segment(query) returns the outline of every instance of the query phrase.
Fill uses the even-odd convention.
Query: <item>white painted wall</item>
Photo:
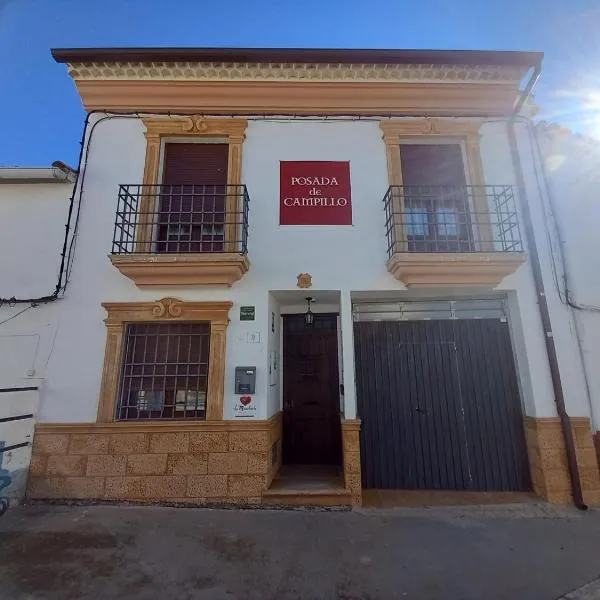
[[[568,309],[563,306],[564,320],[570,323],[571,330],[579,333],[585,370],[583,374],[587,380],[591,413],[595,429],[600,429],[600,333],[600,278],[598,274],[600,263],[600,195],[600,144],[593,140],[587,140],[569,133],[540,125],[538,129],[550,186],[551,200],[548,207],[550,230],[553,237],[559,277],[564,276],[559,257],[562,251],[566,264],[566,271],[571,303],[588,309]],[[588,401],[585,389],[582,393],[582,402]],[[574,355],[574,360],[580,356],[578,347]],[[548,285],[554,285],[553,279]],[[559,243],[559,236],[563,243]]]
[[[355,416],[354,365],[352,342],[351,292],[370,291],[404,294],[404,287],[389,275],[385,267],[386,245],[382,199],[387,188],[386,156],[377,121],[250,120],[243,152],[242,177],[250,192],[249,273],[231,288],[173,288],[141,290],[114,268],[106,255],[110,252],[118,185],[142,181],[145,147],[144,129],[140,119],[119,117],[97,122],[90,145],[76,255],[67,296],[60,303],[60,325],[55,333],[46,333],[53,344],[42,342],[48,366],[41,397],[40,419],[49,422],[84,422],[95,421],[105,342],[102,302],[155,300],[164,296],[175,296],[183,300],[231,300],[234,304],[227,339],[227,365],[225,385],[225,418],[233,418],[234,366],[257,366],[256,418],[268,418],[279,406],[280,391],[270,385],[268,371],[269,350],[277,348],[277,338],[270,333],[271,313],[278,308],[269,290],[296,290],[297,275],[302,272],[312,273],[313,293],[326,290],[339,292],[342,333],[343,378],[345,386],[345,413],[348,418]],[[278,226],[279,166],[280,160],[330,160],[351,161],[353,226]],[[525,264],[500,287],[511,295],[512,325],[525,406],[529,415],[555,415],[543,339],[529,267]],[[489,124],[483,128],[482,149],[486,183],[515,184],[503,124]],[[240,305],[255,305],[257,320],[243,323],[239,320]],[[578,392],[568,397],[573,414],[585,414],[586,406],[578,401]],[[249,340],[256,332],[261,340],[250,344]],[[534,193],[530,175],[528,185]]]
[[[2,183],[0,187],[0,222],[2,229],[0,237],[0,254],[2,258],[0,269],[0,297],[34,297],[46,295],[54,291],[57,280],[69,201],[73,184],[57,183],[13,184]]]
[[[74,187],[70,183],[6,184],[0,184],[0,298],[26,298],[44,296],[52,293],[56,288],[70,196]],[[32,308],[27,304],[0,303],[0,388],[38,385],[44,376],[44,370],[56,329],[58,312],[56,306],[42,305]]]

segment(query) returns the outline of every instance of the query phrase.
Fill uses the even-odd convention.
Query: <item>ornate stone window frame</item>
[[[411,253],[404,251],[395,253],[387,262],[388,271],[407,286],[496,286],[507,275],[515,271],[526,259],[523,253],[503,253],[493,252],[493,238],[486,195],[474,193],[473,207],[477,215],[474,225],[478,230],[479,249],[475,253]],[[452,120],[437,118],[420,118],[422,119],[386,120],[380,121],[386,152],[389,185],[403,185],[400,145],[408,140],[431,140],[437,138],[451,139],[463,144],[466,152],[466,168],[470,186],[485,186],[480,147],[480,129],[483,123],[479,120]],[[407,239],[401,223],[394,225],[396,238],[404,250],[409,249],[402,243]],[[397,194],[393,200],[393,212],[404,212],[403,198]]]
[[[146,128],[146,150],[143,180],[144,186],[160,184],[159,178],[161,169],[161,145],[164,138],[177,137],[188,137],[196,139],[221,137],[225,139],[229,147],[228,158],[228,170],[227,185],[241,185],[242,146],[248,123],[247,119],[231,118],[208,118],[198,115],[188,116],[143,118],[142,120]],[[140,204],[140,214],[147,214],[156,210],[151,197],[142,197]],[[152,237],[152,224],[147,224],[139,229],[138,242],[150,241]],[[240,210],[237,197],[233,196],[228,198],[226,209],[228,213],[236,213]],[[234,240],[236,236],[235,225],[230,224],[225,232],[226,240]]]
[[[169,297],[152,302],[139,302],[105,303],[101,304],[108,314],[105,320],[107,336],[97,418],[98,423],[107,423],[115,421],[116,407],[119,385],[125,332],[127,324],[143,322],[199,321],[210,322],[210,341],[206,421],[223,421],[224,387],[226,340],[226,329],[229,322],[228,314],[233,302],[188,302]]]
[[[458,143],[463,143],[466,151],[466,168],[470,186],[481,186],[485,185],[480,149],[480,121],[455,121],[440,119],[424,118],[422,119],[380,121],[380,126],[386,148],[386,153],[389,185],[403,185],[402,166],[400,148],[401,143],[411,140],[442,138],[446,139],[451,138]],[[479,238],[485,250],[486,243],[491,247],[491,233],[489,221],[485,216],[488,210],[485,196],[475,194],[474,201],[474,207],[478,215],[477,224],[479,231]],[[398,240],[405,240],[404,230],[400,229],[395,232]],[[398,199],[398,205],[394,206],[394,210],[399,212],[403,211],[402,200]]]

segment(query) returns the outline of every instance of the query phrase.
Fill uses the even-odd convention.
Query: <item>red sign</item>
[[[319,161],[281,161],[280,166],[280,225],[352,225],[352,216],[350,174],[349,162]]]

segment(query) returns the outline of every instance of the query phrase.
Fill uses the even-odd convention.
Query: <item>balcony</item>
[[[249,270],[247,251],[249,197],[245,185],[179,185],[120,185],[110,261],[124,275],[133,280],[138,287],[157,286],[187,286],[191,285],[230,286]]]
[[[392,275],[407,286],[496,286],[508,275],[514,272],[525,261],[525,257],[513,193],[511,186],[420,186],[390,186],[384,198],[388,247],[387,269]]]

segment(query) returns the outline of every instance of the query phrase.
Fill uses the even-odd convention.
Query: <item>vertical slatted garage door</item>
[[[474,490],[479,491],[523,491],[531,489],[528,460],[524,436],[523,419],[508,326],[504,318],[456,318],[444,319],[435,314],[424,320],[406,320],[390,320],[391,314],[382,314],[387,320],[374,320],[372,311],[363,321],[359,310],[354,335],[359,416],[362,420],[361,449],[363,484],[365,488]]]

